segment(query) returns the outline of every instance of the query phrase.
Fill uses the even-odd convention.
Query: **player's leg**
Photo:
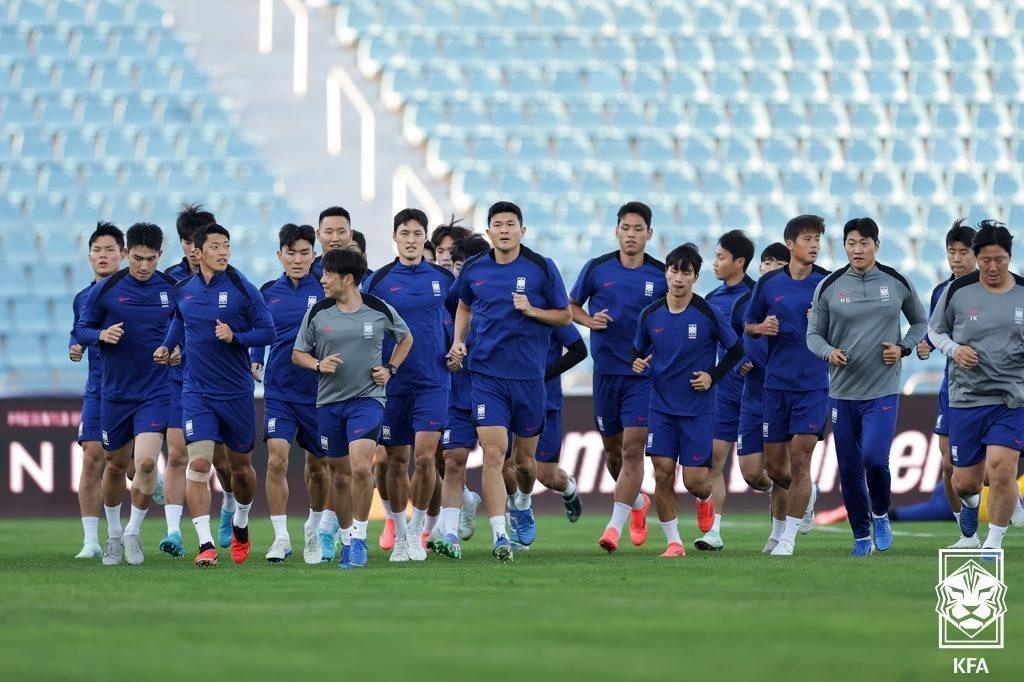
[[[395,525],[393,517],[393,510],[390,503],[390,494],[387,487],[388,465],[386,448],[379,444],[375,451],[374,462],[374,478],[385,515],[385,522],[378,540],[379,547],[385,551],[391,551],[394,545],[395,535]]]
[[[157,460],[163,445],[164,436],[162,432],[140,432],[134,438],[134,459],[136,472],[131,485],[131,505],[129,521],[124,530],[123,542],[126,561],[130,564],[141,564],[144,560],[141,538],[141,526],[157,488],[158,475]]]
[[[469,410],[462,409],[449,404],[445,429],[442,435],[441,444],[444,451],[466,449],[467,453],[477,447],[478,443],[475,424]],[[468,489],[465,483],[465,464],[461,468],[461,502],[459,512],[457,534],[459,540],[469,540],[475,534],[476,512],[483,499],[480,495]],[[456,507],[450,498],[447,502],[442,488],[442,517],[446,508]],[[450,463],[449,458],[445,453],[446,478]],[[442,534],[447,534],[449,530],[447,527],[441,529]]]
[[[990,444],[986,446],[985,467],[989,489],[988,502],[989,529],[983,547],[987,549],[1001,549],[1003,538],[1010,523],[1013,514],[1018,505],[1019,493],[1016,477],[1017,464],[1020,454],[1020,450],[1002,445]]]
[[[890,395],[871,401],[863,412],[861,434],[861,452],[864,459],[867,487],[870,498],[873,536],[875,549],[885,551],[891,546],[893,538],[888,515],[891,501],[891,478],[889,463],[891,447],[895,434],[899,403],[898,395]]]
[[[817,496],[817,486],[812,482],[810,474],[811,457],[819,439],[819,433],[824,429],[826,416],[828,412],[828,395],[826,389],[787,393],[785,400],[785,430],[792,435],[787,445],[788,459],[790,467],[790,484],[786,490],[787,519],[783,537],[773,551],[773,555],[787,555],[792,553],[796,540],[796,533],[808,533],[813,526],[814,506]],[[768,414],[768,389],[765,389],[765,413]]]
[[[231,529],[233,517],[237,507],[237,503],[233,488],[231,468],[227,455],[225,445],[217,443],[214,450],[213,466],[222,491],[218,531],[218,541],[221,547],[229,547],[231,542]]]
[[[267,552],[266,559],[273,563],[280,563],[291,554],[291,545],[287,525],[287,507],[289,492],[287,479],[288,463],[292,442],[281,437],[266,438],[268,454],[267,469],[265,479],[266,497],[274,536],[274,540]],[[314,536],[317,552],[317,559],[319,559],[319,538]],[[275,424],[276,428],[280,428],[280,424]]]
[[[622,467],[615,484],[612,514],[599,542],[600,546],[610,552],[616,550],[623,525],[629,520],[631,540],[635,546],[641,546],[647,539],[647,522],[646,517],[651,504],[650,498],[641,491],[644,472],[644,453],[649,431],[647,427],[628,427],[623,429],[621,436],[621,457]]]
[[[547,488],[561,494],[567,518],[571,523],[575,523],[582,514],[582,505],[578,492],[575,478],[562,469],[559,464],[563,435],[563,419],[561,410],[548,410],[545,417],[545,426],[538,442],[536,460],[537,480]]]
[[[951,480],[951,486],[962,502],[958,519],[962,538],[967,538],[966,542],[961,541],[956,545],[975,549],[981,544],[977,534],[979,511],[985,476],[985,447],[983,441],[990,426],[996,407],[957,408],[949,407],[948,412],[950,454],[954,469]]]
[[[510,380],[506,382],[511,408],[509,424],[514,437],[511,456],[515,467],[516,487],[509,515],[519,543],[528,548],[536,539],[536,524],[532,504],[532,492],[536,482],[537,470],[536,454],[540,435],[544,429],[546,417],[544,384],[542,379],[530,380]]]
[[[430,549],[433,541],[441,538],[440,527],[438,523],[440,514],[444,472],[444,465],[443,450],[439,437],[434,456],[435,464],[435,483],[427,509],[426,522],[424,528],[424,535],[427,539],[427,549]]]
[[[720,518],[712,498],[714,487],[713,455],[715,422],[716,418],[714,412],[700,415],[675,417],[679,430],[678,442],[679,462],[683,471],[683,482],[688,491],[694,496],[698,529],[705,534],[694,542],[696,548],[703,551],[721,551],[724,546],[720,533]]]
[[[324,544],[321,536],[322,520],[329,506],[334,512],[333,493],[333,471],[329,465],[329,461],[316,456],[317,450],[311,448],[305,451],[304,475],[309,501],[309,512],[303,527],[304,543],[303,556],[305,564],[314,564],[324,561],[332,561],[334,553],[334,542],[331,538],[331,557],[325,558]]]
[[[482,483],[483,500],[486,507],[494,541],[492,554],[502,561],[512,560],[511,542],[507,531],[505,512],[507,495],[503,473],[507,453],[509,448],[513,401],[512,390],[507,381],[474,372],[472,376],[471,403],[479,442],[483,454]],[[537,402],[543,410],[543,394]]]
[[[441,538],[434,543],[433,549],[438,553],[457,559],[461,558],[461,549],[459,531],[459,518],[465,484],[465,471],[470,449],[467,443],[453,443],[449,424],[442,439],[459,447],[453,447],[444,449],[445,467],[445,475],[442,481],[441,507],[438,524],[440,528]],[[475,433],[472,439],[475,448]]]
[[[658,455],[652,453],[651,458],[654,470],[655,486],[655,505],[660,522],[666,536],[667,548],[661,556],[666,557],[685,556],[685,550],[682,545],[678,525],[678,507],[674,487],[677,465],[675,457]]]
[[[436,483],[436,470],[435,455],[441,434],[437,431],[416,430],[414,437],[413,453],[414,471],[410,484],[410,493],[413,510],[408,527],[407,541],[410,559],[418,561],[426,560],[425,540],[427,535],[426,526],[426,519]]]
[[[397,562],[407,561],[409,548],[408,540],[409,536],[406,512],[410,484],[408,471],[411,449],[410,445],[397,445],[387,447],[387,485],[391,509],[391,518],[395,531],[395,537],[392,550],[393,560]]]
[[[181,532],[181,520],[184,508],[186,483],[185,474],[189,459],[180,417],[180,400],[178,405],[176,418],[173,405],[175,402],[172,395],[172,407],[166,436],[167,450],[167,461],[164,472],[164,492],[165,502],[164,509],[167,533],[158,546],[160,550],[174,557],[184,556],[184,547]]]
[[[113,450],[104,450],[104,467],[101,485],[103,507],[107,523],[108,537],[101,560],[104,565],[116,565],[121,563],[123,555],[123,529],[121,521],[121,508],[126,490],[126,476],[133,446],[132,440]]]
[[[602,438],[606,469],[616,482],[621,472],[623,456],[623,429],[620,408],[623,377],[593,373],[593,397],[594,419],[597,429]]]
[[[186,481],[185,500],[198,538],[199,550],[194,562],[199,566],[217,565],[217,556],[210,524],[211,492],[210,485],[215,447],[222,439],[219,420],[207,400],[197,393],[183,393],[181,402],[184,431],[186,442],[188,462],[185,474]]]
[[[702,517],[709,517],[713,523],[714,515],[713,509],[714,473],[710,463],[713,456],[709,451],[707,466],[682,466],[682,478],[684,486],[696,500],[704,505],[704,512],[698,503],[698,525]],[[724,547],[719,538],[718,544],[714,544],[713,536],[707,531],[704,536],[695,541],[695,546],[704,551],[719,551]],[[712,511],[708,513],[706,507],[710,507]]]
[[[715,513],[715,517],[712,529],[708,531],[709,536],[699,543],[698,547],[709,546],[713,548],[721,542],[720,525],[727,491],[724,473],[725,466],[734,449],[739,427],[740,400],[738,396],[721,396],[715,401],[714,424],[714,436],[712,448],[712,458],[710,474],[713,488],[712,501]]]
[[[334,509],[339,518],[340,528],[339,532],[341,544],[339,555],[339,569],[352,569],[350,557],[351,553],[351,540],[353,527],[352,504],[352,473],[351,462],[348,456],[325,457],[326,465],[330,472],[330,480],[331,496],[334,502]]]
[[[353,525],[352,538],[353,545],[351,559],[352,565],[358,567],[366,564],[366,532],[370,507],[374,490],[372,464],[373,456],[377,440],[366,438],[349,441],[349,459],[351,468],[352,510]]]
[[[862,447],[866,441],[862,421],[862,410],[864,401],[854,401],[831,399],[830,403],[832,418],[832,425],[842,497],[854,540],[854,546],[850,556],[857,557],[868,556],[872,550],[871,518],[869,504],[868,490],[865,480],[865,465]]]
[[[98,540],[98,529],[99,517],[102,511],[102,499],[101,480],[103,471],[104,455],[100,440],[85,440],[80,443],[82,450],[82,462],[79,480],[78,496],[83,529],[83,546],[76,558],[95,558],[100,556],[102,552]]]
[[[213,401],[214,408],[217,412],[228,462],[231,473],[231,486],[235,499],[235,510],[232,521],[231,555],[234,562],[241,565],[247,558],[251,547],[250,530],[248,526],[249,515],[253,502],[257,485],[256,473],[252,463],[252,455],[256,435],[254,403],[250,400],[241,401]]]

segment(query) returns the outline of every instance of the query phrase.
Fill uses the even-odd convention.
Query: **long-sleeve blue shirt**
[[[168,369],[153,362],[153,353],[162,343],[167,332],[172,311],[173,278],[157,271],[145,282],[133,278],[128,268],[124,268],[91,288],[75,328],[76,337],[96,335],[97,340],[101,331],[115,324],[123,323],[123,335],[115,345],[98,340],[102,367],[102,396],[105,400],[124,401],[144,400],[166,394],[168,390]]]
[[[733,285],[722,284],[711,292],[705,298],[706,302],[716,308],[721,315],[731,323],[734,304],[739,298],[753,290],[756,282],[746,274],[741,282]],[[743,384],[743,379],[737,372],[729,372],[716,386],[717,395],[721,398],[730,398],[734,400],[740,400]],[[718,355],[720,359],[725,356],[729,349],[719,346]]]
[[[287,274],[266,283],[259,289],[272,316],[277,337],[270,349],[269,357],[265,358],[265,346],[254,346],[249,349],[250,361],[265,366],[264,379],[264,398],[303,404],[315,404],[317,392],[317,376],[315,371],[299,367],[292,362],[291,357],[296,336],[306,311],[325,296],[323,288],[315,276],[309,273],[294,284]]]
[[[183,257],[181,261],[165,270],[165,274],[171,276],[175,281],[180,283],[193,275],[187,258]],[[182,354],[182,362],[170,367],[170,375],[171,379],[179,384],[183,381],[185,362],[185,358]]]
[[[752,368],[742,379],[743,387],[741,395],[741,408],[749,411],[760,416],[763,410],[763,392],[768,352],[767,338],[763,337],[755,339],[743,334],[744,320],[744,315],[752,293],[748,292],[735,301],[731,314],[732,328],[743,341],[744,357],[743,362],[751,362]]]
[[[951,274],[949,278],[944,280],[934,287],[931,296],[928,314],[930,319],[942,294],[948,286],[956,277]],[[948,374],[949,360],[948,358],[943,372],[943,376],[939,391],[940,395],[944,396],[948,399]],[[930,338],[926,335],[925,339],[933,350],[935,347]]]
[[[100,352],[96,335],[91,335],[87,332],[83,333],[84,339],[77,336],[75,328],[83,310],[87,296],[97,282],[93,281],[75,295],[73,302],[73,312],[74,320],[69,341],[69,347],[77,344],[83,346],[86,353],[86,359],[88,370],[85,392],[85,396],[99,396],[102,385],[101,365]]]
[[[252,396],[254,381],[251,373],[248,347],[272,345],[275,339],[274,321],[260,291],[234,267],[230,266],[225,272],[215,273],[208,284],[200,272],[174,288],[172,299],[176,312],[164,343],[170,349],[182,345],[188,361],[185,367],[183,391],[199,393],[213,399],[233,399]],[[226,344],[215,336],[217,319],[231,327],[234,339]]]

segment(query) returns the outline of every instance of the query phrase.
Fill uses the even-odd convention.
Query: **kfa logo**
[[[224,291],[219,292],[218,299],[218,308],[226,308],[228,303],[228,292]]]
[[[1024,308],[1018,306],[1015,310],[1014,318],[1015,324],[1020,325],[1024,324]]]
[[[737,449],[742,451],[743,447],[743,436],[742,434],[738,434],[737,439]]]
[[[968,309],[967,312],[968,317],[968,321],[979,321],[979,311],[976,309]]]
[[[109,446],[109,441],[108,432],[104,429],[101,433],[102,440],[103,444]]]
[[[78,429],[78,436],[80,440],[83,435],[84,429],[84,424],[80,422]]]
[[[648,434],[647,443],[647,447],[650,448],[653,446],[653,433],[649,432]]]
[[[373,325],[370,321],[363,324],[363,335],[364,339],[373,339]]]
[[[483,420],[486,415],[486,408],[485,404],[478,404],[476,413],[478,420]]]
[[[654,290],[654,283],[651,281],[646,281],[644,288],[644,295],[648,297],[652,297]]]
[[[940,549],[938,559],[939,581],[935,588],[937,599],[936,611],[938,618],[940,649],[1000,649],[1004,647],[1004,621],[1006,610],[1006,586],[1003,572],[1004,558],[1002,549]]]
[[[692,340],[697,338],[697,324],[692,323],[688,325],[688,339]]]
[[[766,439],[768,437],[769,429],[769,425],[767,422],[763,422],[762,425],[762,437]]]
[[[880,286],[880,295],[882,300],[885,301],[889,300],[889,290],[888,286]]]
[[[516,289],[517,293],[524,293],[526,286],[526,277],[517,277],[516,284]]]
[[[450,444],[451,430],[447,428],[443,433],[442,440],[442,444],[446,445]]]
[[[188,419],[185,423],[185,436],[192,436],[194,432],[193,425],[193,421]]]
[[[382,438],[386,440],[391,440],[391,430],[389,425],[383,425],[382,428]]]
[[[161,291],[159,295],[161,306],[165,308],[169,307],[169,294],[165,291]]]
[[[310,295],[307,299],[307,309],[312,307],[317,301],[318,300],[316,296],[312,295]]]
[[[852,303],[852,297],[849,291],[841,291],[839,295],[839,301],[842,303]]]
[[[951,458],[954,463],[958,462],[958,446],[954,445],[950,448]]]
[[[440,282],[436,280],[431,282],[433,294],[435,296],[441,296],[441,291]]]
[[[603,419],[600,415],[596,419],[599,431],[603,432],[604,430],[604,426]]]
[[[329,443],[327,435],[320,435],[320,445],[322,450],[327,451],[329,448]]]
[[[942,413],[937,416],[935,427],[936,429],[941,428],[943,417]]]
[[[836,408],[832,408],[831,411],[831,420],[833,424],[836,424],[838,420],[838,409]]]
[[[276,432],[276,418],[270,418],[267,422],[267,432]]]

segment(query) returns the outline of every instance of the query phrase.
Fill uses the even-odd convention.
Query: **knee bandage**
[[[213,455],[214,445],[212,441],[201,441],[189,444],[187,447],[188,455],[188,466],[186,470],[186,479],[193,482],[204,483],[209,487],[210,476],[213,466]],[[192,463],[197,460],[206,460],[210,468],[206,472],[193,470]]]
[[[158,479],[157,461],[155,457],[141,457],[136,454],[135,461],[135,474],[132,480],[132,488],[146,495],[153,495],[156,490]],[[145,466],[147,462],[152,462],[152,467]],[[150,471],[145,471],[148,467]]]

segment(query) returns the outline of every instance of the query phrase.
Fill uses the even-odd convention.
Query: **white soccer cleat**
[[[811,492],[805,512],[800,522],[799,530],[800,534],[806,534],[810,532],[814,525],[814,508],[818,494],[818,487],[816,483],[812,483],[812,487]]]
[[[793,555],[795,548],[794,544],[784,540],[780,540],[770,552],[770,556],[789,556]]]
[[[981,547],[981,542],[977,535],[969,537],[963,537],[962,535],[958,541],[948,546],[951,549],[976,549]]]
[[[406,537],[396,536],[395,540],[389,560],[390,562],[401,563],[410,561],[409,547],[408,542]]]
[[[1018,494],[1018,499],[1011,517],[1011,525],[1019,528],[1024,526],[1024,501]]]
[[[107,541],[102,554],[102,563],[106,566],[112,566],[120,564],[122,560],[123,548],[122,538],[116,538],[110,537]]]
[[[475,534],[475,520],[477,509],[481,502],[481,498],[478,493],[470,492],[471,503],[463,506],[460,510],[458,531],[460,539],[464,541],[468,540]]]
[[[131,535],[125,534],[122,539],[125,559],[128,564],[137,565],[142,564],[144,560],[144,556],[140,536],[136,534]]]
[[[281,563],[292,554],[292,549],[289,538],[276,538],[268,550],[265,557],[268,562],[273,563]],[[305,559],[305,550],[304,557]]]
[[[778,544],[778,540],[773,538],[769,538],[766,544],[762,550],[762,554],[771,554],[775,548]]]
[[[99,544],[94,542],[88,542],[83,544],[83,546],[79,553],[74,557],[77,559],[92,559],[102,557],[103,551]]]
[[[411,561],[425,561],[427,557],[427,553],[423,543],[422,536],[418,533],[409,533],[406,539],[406,543],[408,548],[408,556]]]
[[[322,563],[322,546],[317,529],[304,529],[304,537],[303,558],[305,563],[310,565]]]

